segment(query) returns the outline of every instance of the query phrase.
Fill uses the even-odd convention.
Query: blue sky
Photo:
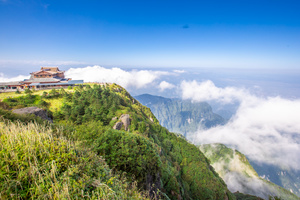
[[[12,68],[21,71],[25,68],[44,65],[75,66],[99,65],[109,67],[182,67],[253,68],[293,68],[300,69],[300,2],[285,0],[260,1],[252,0],[220,1],[171,1],[167,0],[105,1],[29,0],[25,1],[17,0],[0,0],[0,65],[2,73],[12,73]]]

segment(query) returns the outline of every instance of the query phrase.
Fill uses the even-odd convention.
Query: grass
[[[6,98],[12,98],[19,97],[25,95],[26,95],[24,91],[20,91],[22,92],[19,94],[18,94],[15,92],[6,92],[0,93],[0,101],[1,101]],[[31,90],[34,92],[31,94],[38,95],[42,95],[44,91],[48,92],[48,93],[52,90],[50,89],[46,89],[44,90]],[[71,89],[64,88],[65,91],[68,92],[72,92],[75,90]],[[61,88],[57,88],[58,91]]]
[[[99,199],[147,199],[146,195],[140,193],[135,184],[128,184],[125,179],[112,173],[105,161],[105,160],[84,148],[80,148],[74,143],[69,141],[63,137],[60,130],[53,131],[51,128],[47,128],[34,123],[23,124],[19,122],[14,123],[6,121],[2,118],[0,124],[0,199]]]
[[[63,103],[62,99],[60,98],[56,98],[54,99],[44,99],[46,102],[50,104],[49,109],[51,112],[55,112],[55,111],[60,109],[62,107]]]

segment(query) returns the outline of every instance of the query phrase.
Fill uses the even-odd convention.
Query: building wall
[[[64,73],[60,73],[52,74],[45,72],[41,72],[37,74],[35,74],[34,73],[33,78],[51,78],[56,77],[65,78]]]

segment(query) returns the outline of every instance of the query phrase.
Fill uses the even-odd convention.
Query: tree
[[[53,97],[55,97],[59,95],[59,92],[55,89],[54,88],[49,92],[49,96],[50,95]]]
[[[48,94],[45,90],[42,95],[42,98],[46,98],[48,95]]]
[[[18,88],[15,93],[18,94],[22,93],[20,92]]]
[[[29,95],[33,93],[30,89],[26,88],[24,92],[26,92],[24,93]]]

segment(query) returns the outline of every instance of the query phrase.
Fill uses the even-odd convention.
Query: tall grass
[[[75,144],[61,136],[53,136],[52,129],[33,123],[23,124],[19,122],[4,122],[1,118],[0,127],[0,199],[99,199],[146,199],[145,195],[141,194],[138,190],[135,184],[129,184],[123,179],[113,174],[107,165],[104,159],[85,149],[80,148]]]

